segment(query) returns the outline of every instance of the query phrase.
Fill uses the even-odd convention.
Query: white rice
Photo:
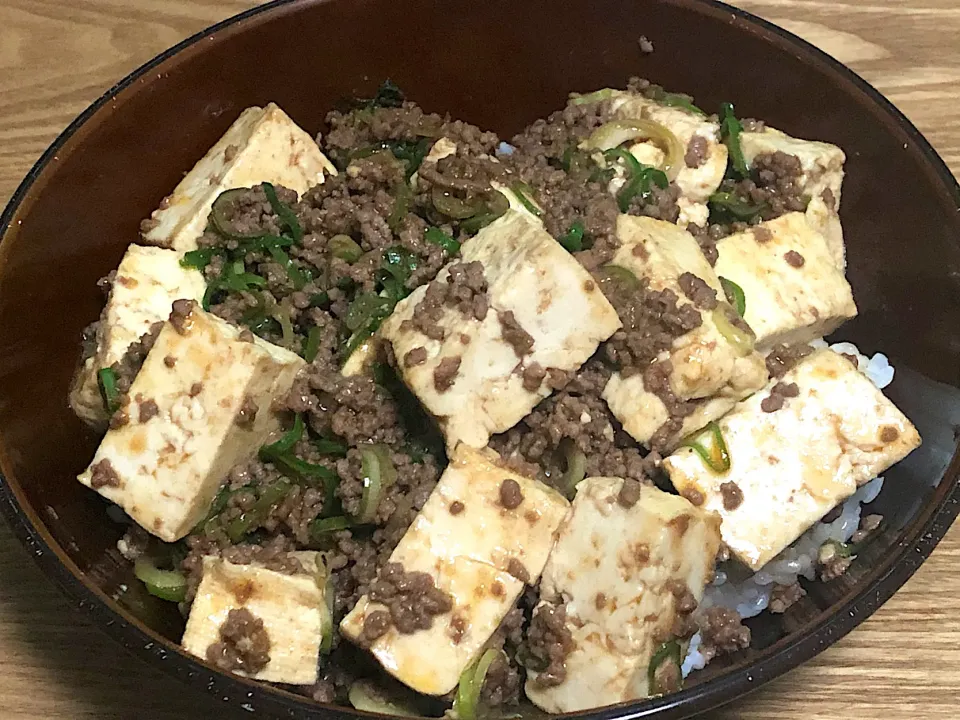
[[[847,542],[859,526],[862,506],[870,503],[880,494],[884,478],[878,477],[863,486],[843,504],[839,517],[830,523],[818,523],[812,527],[793,544],[752,576],[745,567],[732,561],[718,566],[713,583],[706,589],[701,608],[720,606],[736,610],[742,618],[755,617],[768,607],[773,584],[790,585],[801,576],[809,580],[815,580],[816,562],[820,547],[828,540]],[[843,342],[828,346],[834,351],[856,357],[859,369],[881,390],[893,381],[894,371],[885,355],[879,353],[870,358],[861,354],[855,345]],[[706,666],[705,657],[698,651],[701,640],[699,633],[691,638],[687,655],[682,666],[683,676]],[[825,341],[820,340],[810,344],[818,348],[827,347]]]

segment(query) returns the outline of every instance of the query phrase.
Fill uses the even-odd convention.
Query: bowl
[[[741,116],[758,117],[796,136],[826,140],[844,148],[848,157],[842,214],[850,261],[849,275],[861,312],[841,333],[867,352],[884,351],[898,371],[889,394],[919,428],[924,446],[891,471],[874,507],[887,518],[883,531],[845,577],[828,584],[813,584],[805,598],[783,615],[752,619],[754,646],[744,654],[711,664],[694,685],[675,695],[583,713],[592,718],[686,717],[733,700],[817,654],[864,620],[905,582],[932,550],[959,511],[957,429],[960,422],[960,189],[945,165],[907,119],[858,76],[795,36],[721,3],[687,0],[606,0],[447,2],[440,0],[338,0],[299,2],[280,1],[243,13],[181,43],[125,78],[72,123],[33,167],[0,218],[0,507],[42,568],[108,633],[133,652],[189,683],[260,716],[335,717],[363,714],[325,707],[285,691],[226,675],[177,649],[183,621],[172,605],[147,595],[115,548],[123,528],[109,520],[104,502],[73,479],[90,458],[97,442],[72,415],[65,402],[81,331],[101,310],[96,280],[115,267],[139,224],[245,107],[275,100],[303,127],[320,130],[325,112],[343,97],[369,94],[387,76],[430,111],[448,112],[506,137],[563,104],[567,92],[623,84],[630,75],[642,75],[670,88],[690,93],[706,108],[732,98]],[[652,56],[639,53],[641,34],[657,45]]]

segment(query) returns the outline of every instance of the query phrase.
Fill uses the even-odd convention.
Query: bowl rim
[[[632,720],[664,713],[674,717],[688,717],[738,699],[815,656],[863,622],[907,582],[942,539],[960,512],[960,453],[955,451],[931,499],[919,512],[910,529],[906,527],[896,539],[894,551],[828,611],[823,621],[791,634],[764,649],[752,662],[729,669],[705,682],[671,695],[564,715],[595,720]],[[94,624],[135,655],[182,681],[252,713],[323,716],[384,717],[348,707],[314,704],[301,695],[222,672],[184,651],[126,612],[118,603],[90,582],[60,547],[18,489],[0,471],[0,512],[40,568],[78,608],[88,612]],[[797,35],[747,11],[716,0],[656,0],[670,5],[684,7],[740,25],[743,30],[759,34],[782,50],[792,47],[806,63],[814,62],[844,79],[865,95],[878,112],[878,119],[886,119],[910,139],[940,186],[960,209],[960,184],[941,157],[913,123],[881,93],[850,68]],[[104,92],[58,135],[20,182],[0,216],[0,244],[6,238],[9,227],[32,187],[60,150],[98,112],[150,72],[220,32],[268,20],[270,16],[333,0],[272,0],[207,27],[148,60]]]

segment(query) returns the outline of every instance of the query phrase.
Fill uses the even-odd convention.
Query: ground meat
[[[151,399],[138,399],[139,411],[139,423],[145,423],[160,413],[159,408],[155,400]]]
[[[451,611],[453,607],[453,598],[436,587],[433,580],[426,572],[406,572],[399,563],[386,563],[370,590],[369,596],[372,601],[384,604],[389,608],[391,622],[401,634],[409,634],[432,627],[434,617]]]
[[[681,668],[674,662],[668,659],[664,659],[653,672],[653,681],[651,690],[658,694],[664,694],[678,691],[682,686],[683,680]]]
[[[641,494],[641,484],[635,480],[627,478],[623,482],[617,498],[619,504],[625,508],[632,508],[638,501]]]
[[[109,459],[102,459],[91,467],[91,475],[90,484],[93,489],[100,489],[106,487],[117,488],[121,486],[121,479]]]
[[[858,545],[873,535],[875,531],[879,528],[883,520],[883,516],[878,514],[872,514],[863,517],[860,522],[859,528],[852,536],[850,540],[850,544]]]
[[[178,299],[173,302],[172,309],[169,319],[170,323],[179,334],[184,335],[188,332],[191,326],[191,316],[197,305],[196,301],[185,299]]]
[[[463,502],[458,500],[451,503],[449,507],[449,511],[451,515],[458,515],[464,511],[465,507]]]
[[[852,564],[854,557],[840,552],[836,549],[836,545],[832,543],[828,543],[821,547],[818,559],[818,566],[820,579],[825,582],[834,580],[845,574]]]
[[[650,289],[646,280],[640,281],[639,285],[625,281],[618,276],[600,276],[601,289],[616,310],[623,324],[622,328],[615,333],[603,347],[606,358],[618,368],[625,378],[643,370],[658,354],[672,346],[674,339],[702,325],[702,317],[692,304],[678,304],[679,298],[672,290],[655,291]]]
[[[766,358],[766,366],[769,373],[773,378],[781,378],[794,367],[804,358],[811,354],[814,350],[808,345],[802,345],[788,346],[781,344],[774,346]]]
[[[728,511],[734,511],[743,503],[743,492],[737,484],[731,481],[722,483],[719,488],[721,495],[724,509]]]
[[[768,227],[758,226],[752,230],[755,241],[760,244],[764,244],[773,240],[773,233]]]
[[[798,268],[803,267],[805,260],[801,254],[793,250],[791,250],[784,254],[784,258],[791,267]]]
[[[489,667],[481,689],[480,700],[484,708],[494,708],[506,705],[516,705],[519,701],[521,682],[521,677],[517,668],[513,667],[505,656],[500,654]]]
[[[437,392],[443,393],[450,389],[453,385],[461,364],[462,360],[461,356],[449,356],[442,359],[434,370],[433,377],[434,386]]]
[[[709,155],[709,142],[703,136],[697,135],[693,135],[688,145],[684,158],[685,163],[688,168],[697,168],[701,167]]]
[[[405,354],[403,360],[403,364],[405,368],[415,367],[426,362],[428,355],[426,348],[422,346],[419,346],[412,349]]]
[[[773,584],[769,604],[769,608],[772,613],[781,614],[785,612],[803,597],[807,594],[799,582],[795,582],[790,585]]]
[[[507,567],[507,571],[510,575],[524,583],[529,584],[531,580],[530,573],[521,561],[515,558],[511,558]]]
[[[686,229],[696,239],[701,250],[711,266],[715,266],[719,256],[717,248],[717,241],[726,235],[721,226],[708,224],[703,226],[694,224],[689,224]]]
[[[742,624],[742,619],[736,611],[721,607],[710,607],[700,616],[699,621],[702,640],[699,650],[708,660],[718,655],[731,654],[747,648],[750,644],[751,634],[750,629]]]
[[[110,366],[117,378],[116,386],[119,393],[124,394],[128,392],[143,363],[153,346],[163,326],[163,322],[158,322],[151,325],[150,329],[140,337],[138,341],[130,345],[122,357]]]
[[[896,442],[900,435],[899,430],[893,426],[886,426],[881,429],[880,436],[881,442],[888,443]]]
[[[786,399],[799,396],[799,387],[794,383],[787,383],[777,382],[771,390],[770,395],[761,401],[761,410],[766,413],[770,413],[778,411],[784,406]]]
[[[610,376],[610,370],[596,358],[582,367],[563,389],[541,402],[523,421],[503,434],[492,437],[490,443],[510,467],[527,476],[538,477],[549,484],[556,484],[563,475],[567,447],[569,443],[586,457],[586,472],[588,476],[601,476],[630,478],[647,484],[659,457],[654,454],[644,457],[610,412],[601,394]]]
[[[242,403],[236,414],[234,422],[239,426],[243,428],[252,428],[256,419],[259,409],[257,402],[248,393],[244,398]]]
[[[543,381],[547,376],[547,371],[538,363],[534,362],[525,368],[522,376],[524,389],[530,392],[534,392],[539,389]]]
[[[520,326],[512,311],[498,311],[497,315],[500,324],[502,337],[504,341],[512,346],[516,355],[521,358],[526,355],[531,353],[535,342],[533,337]]]
[[[224,671],[242,671],[248,674],[256,674],[265,668],[270,661],[271,641],[264,627],[263,620],[255,616],[247,608],[231,609],[219,629],[219,640],[208,647],[206,653],[207,660]]]
[[[678,277],[678,282],[682,290],[686,296],[698,309],[711,311],[716,308],[718,304],[716,291],[707,284],[704,280],[693,274],[688,272],[684,272]]]
[[[386,610],[375,610],[365,616],[360,638],[363,642],[368,645],[386,633],[390,628],[392,624],[392,620],[390,612]]]
[[[561,684],[566,678],[565,660],[575,646],[571,631],[565,626],[566,614],[564,606],[545,604],[538,607],[534,613],[526,637],[527,666],[540,672],[534,682],[541,687],[551,687]]]
[[[499,490],[499,497],[500,503],[505,509],[514,510],[522,504],[524,498],[519,483],[510,477],[501,482]]]
[[[468,263],[457,263],[450,266],[447,277],[443,280],[437,279],[429,284],[420,302],[415,306],[412,319],[402,322],[402,330],[414,329],[434,340],[444,340],[445,332],[440,323],[443,317],[443,307],[456,308],[467,319],[484,320],[489,309],[488,290],[481,263],[475,261]]]

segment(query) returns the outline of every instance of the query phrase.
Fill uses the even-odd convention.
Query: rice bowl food
[[[738,118],[730,103],[711,116],[686,96],[634,78],[625,89],[573,94],[565,107],[507,141],[459,120],[424,112],[391,84],[331,115],[316,141],[277,106],[247,109],[147,220],[116,271],[102,280],[106,306],[85,334],[70,406],[104,438],[80,481],[112,502],[129,528],[118,546],[150,593],[177,604],[186,619],[183,648],[221,670],[283,686],[315,699],[398,715],[508,716],[524,700],[554,714],[676,692],[715,656],[742,652],[752,641],[743,620],[762,612],[783,613],[804,594],[804,582],[831,582],[846,571],[883,520],[863,509],[881,492],[882,473],[921,444],[915,427],[881,392],[894,376],[886,358],[822,340],[857,315],[839,215],[845,157],[841,149]]]

